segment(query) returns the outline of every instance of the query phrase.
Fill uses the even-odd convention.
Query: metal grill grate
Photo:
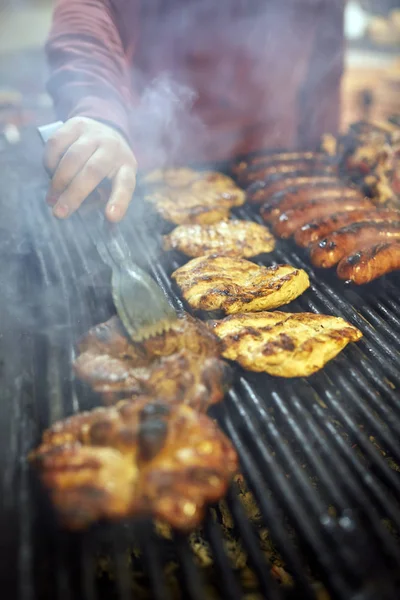
[[[16,472],[13,482],[17,522],[8,524],[15,529],[15,548],[18,558],[13,567],[18,579],[17,599],[88,600],[141,598],[132,584],[132,571],[143,570],[142,583],[155,599],[182,598],[266,598],[273,600],[322,597],[312,581],[320,581],[334,599],[395,600],[398,596],[400,556],[399,467],[400,397],[396,388],[399,384],[400,315],[398,299],[400,280],[396,275],[359,290],[347,287],[325,273],[315,273],[302,253],[288,243],[277,243],[277,250],[259,263],[286,262],[308,270],[312,287],[290,306],[290,310],[323,312],[344,317],[364,332],[363,340],[347,349],[321,372],[305,380],[284,380],[236,369],[235,384],[223,403],[212,411],[237,448],[245,478],[257,502],[259,517],[257,523],[250,521],[234,486],[229,492],[226,500],[232,525],[231,536],[240,541],[251,575],[250,595],[246,596],[243,578],[227,548],[218,506],[209,511],[202,532],[214,569],[198,568],[188,537],[159,538],[150,522],[99,528],[85,535],[60,534],[48,517],[49,506],[30,480],[24,456],[38,440],[41,430],[52,421],[92,405],[95,400],[72,378],[71,363],[73,342],[94,323],[107,319],[113,312],[107,285],[107,274],[87,244],[77,221],[54,225],[39,203],[44,195],[44,185],[40,181],[25,199],[26,217],[23,256],[15,256],[19,294],[28,302],[31,316],[30,333],[17,339],[11,331],[6,339],[10,347],[19,349],[15,373],[24,369],[13,403],[14,445],[9,451],[9,464]],[[135,229],[134,217],[122,227],[126,240],[137,245],[137,255],[179,310],[184,307],[168,275],[184,261],[177,255],[159,255],[153,235]],[[260,545],[260,532],[266,529],[293,580],[292,589],[278,585]],[[173,564],[179,586],[174,587],[165,569]],[[106,558],[112,578],[97,571]],[[242,218],[256,218],[247,207],[236,212]]]

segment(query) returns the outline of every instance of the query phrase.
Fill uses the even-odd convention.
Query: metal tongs
[[[130,250],[122,236],[118,234],[118,225],[108,222],[104,214],[104,207],[100,207],[98,202],[88,202],[77,213],[104,263],[111,268],[112,274],[111,280],[113,300],[118,314],[127,332],[134,341],[140,341],[161,333],[169,329],[170,325],[177,317],[176,313],[155,281],[133,261]],[[44,144],[50,137],[61,125],[61,121],[37,128]]]

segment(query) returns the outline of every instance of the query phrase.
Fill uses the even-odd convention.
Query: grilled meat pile
[[[333,358],[350,342],[354,342],[361,338],[361,332],[340,318],[312,313],[287,313],[276,311],[247,314],[231,315],[222,320],[212,322],[213,331],[223,340],[223,357],[239,362],[243,367],[252,371],[263,371],[275,376],[286,377],[303,377],[311,375],[320,369]]]
[[[366,283],[399,268],[398,245],[400,234],[400,212],[393,208],[379,208],[374,203],[374,199],[366,197],[360,190],[349,184],[347,185],[335,175],[294,175],[278,172],[272,185],[269,176],[266,181],[255,181],[248,187],[249,200],[260,205],[260,212],[263,219],[273,230],[276,235],[283,238],[294,236],[294,241],[302,247],[309,248],[312,263],[318,268],[329,268],[337,266],[337,274],[342,279],[350,280],[357,284]],[[308,157],[309,153],[298,153],[298,163],[304,165],[303,154]],[[246,166],[250,172],[253,165],[250,160]],[[285,154],[283,154],[282,165],[286,164]],[[385,244],[384,251],[381,244]]]
[[[172,276],[180,288],[185,299],[192,309],[208,311],[221,310],[228,314],[273,309],[289,303],[305,291],[310,285],[308,276],[305,271],[293,267],[289,265],[277,265],[270,267],[261,267],[245,259],[211,255],[193,259],[175,271]]]
[[[135,515],[153,515],[179,529],[188,530],[199,524],[204,514],[206,504],[218,500],[225,492],[238,467],[236,452],[227,438],[210,418],[183,404],[173,405],[148,397],[122,401],[113,407],[100,408],[74,416],[64,421],[56,423],[44,433],[42,444],[30,456],[40,470],[42,480],[50,492],[53,502],[64,525],[73,529],[81,529],[102,518],[114,520]]]
[[[323,147],[330,146],[329,151],[336,153],[342,169],[355,182],[363,187],[368,195],[373,198],[375,204],[399,207],[400,203],[400,128],[399,123],[387,121],[383,122],[364,121],[353,124],[347,133],[336,140],[327,138],[323,142]]]
[[[164,236],[163,250],[177,250],[190,257],[198,257],[215,253],[221,256],[242,257],[246,258],[273,251],[275,244],[275,239],[266,227],[249,221],[235,220],[228,220],[209,225],[182,225],[176,228],[168,235]]]
[[[167,169],[150,173],[142,182],[146,189],[145,199],[164,220],[176,224],[212,224],[228,218],[232,207],[239,206],[245,202],[245,194],[234,182],[231,178],[223,174],[209,171],[199,172],[189,169]]]

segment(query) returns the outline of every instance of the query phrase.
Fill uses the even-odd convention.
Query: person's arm
[[[113,220],[119,220],[125,213],[135,186],[136,161],[129,145],[128,111],[131,98],[129,80],[128,49],[124,47],[119,30],[119,22],[111,0],[57,0],[51,30],[46,48],[50,71],[48,89],[54,101],[57,116],[66,122],[48,142],[45,155],[45,165],[53,175],[47,201],[53,205],[56,216],[63,218],[74,212],[106,176],[112,181],[112,192],[107,208],[107,216]]]

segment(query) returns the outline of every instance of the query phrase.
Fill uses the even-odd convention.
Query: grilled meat
[[[199,186],[210,183],[218,189],[229,187],[235,187],[235,184],[230,177],[222,173],[211,171],[199,171],[188,168],[170,168],[168,169],[158,169],[149,173],[142,179],[142,183],[148,188],[162,188],[177,189],[190,188],[194,186]]]
[[[162,218],[175,224],[198,223],[208,224],[215,223],[228,217],[230,208],[242,205],[245,201],[245,192],[237,187],[231,178],[221,173],[211,172],[198,172],[187,169],[170,170],[153,172],[145,181],[146,185],[152,184],[152,188],[145,196],[145,200],[153,205],[155,210]]]
[[[275,176],[286,175],[290,177],[299,176],[311,176],[315,174],[337,174],[337,165],[329,164],[325,161],[305,160],[297,160],[290,162],[284,162],[254,165],[242,172],[238,179],[239,183],[243,186],[247,186],[253,182],[258,181],[262,181],[268,183],[274,181]]]
[[[291,377],[309,376],[320,369],[340,352],[349,342],[356,341],[361,338],[362,333],[341,318],[311,313],[299,313],[293,314],[276,311],[251,314],[242,314],[234,315],[218,321],[213,321],[210,325],[223,342],[223,357],[236,361],[246,369],[259,372],[266,372],[273,376]]]
[[[381,242],[388,241],[394,241],[400,238],[400,221],[385,223],[379,223],[371,221],[366,221],[353,224],[342,228],[332,233],[327,237],[311,246],[310,254],[312,263],[318,267],[327,268],[332,267],[338,263],[343,257],[358,249]]]
[[[260,267],[248,260],[213,255],[193,259],[175,271],[172,276],[182,291],[184,298],[193,309],[208,311],[222,310],[227,314],[272,309],[289,303],[305,291],[310,286],[307,272],[288,265],[281,265],[269,267]]]
[[[78,377],[87,383],[98,393],[102,395],[106,403],[115,403],[118,399],[144,394],[154,397],[163,397],[165,401],[172,403],[186,403],[198,410],[206,410],[209,405],[219,401],[223,398],[225,386],[229,378],[229,368],[219,357],[220,351],[218,339],[200,322],[190,318],[179,319],[169,331],[134,345],[127,339],[117,318],[113,319],[92,329],[80,345],[80,354],[73,364]]]
[[[339,185],[339,180],[333,175],[316,175],[308,176],[288,177],[285,175],[276,176],[276,179],[267,183],[260,181],[255,182],[248,187],[247,192],[247,198],[250,203],[257,204],[263,204],[272,198],[273,195],[279,192],[297,192],[298,189],[304,186],[314,187],[325,187],[337,184]]]
[[[271,252],[275,246],[275,241],[269,230],[261,225],[248,221],[233,220],[229,221],[222,221],[214,225],[183,225],[176,228],[168,235],[164,237],[164,250],[178,250],[191,257],[197,257],[216,252],[220,255],[228,256],[251,257],[263,253]]]
[[[232,167],[232,172],[237,176],[239,176],[247,171],[261,167],[272,165],[289,164],[289,165],[299,163],[306,162],[327,164],[329,160],[325,153],[306,151],[304,152],[283,152],[258,154],[255,156],[241,160]]]
[[[340,279],[353,281],[355,284],[360,285],[368,283],[384,275],[400,269],[400,242],[383,242],[357,251],[349,256],[347,256],[340,261],[337,268],[337,273]]]
[[[350,187],[344,186],[339,183],[337,185],[323,186],[322,185],[306,186],[299,187],[296,191],[280,192],[272,196],[269,201],[263,204],[260,211],[265,221],[271,221],[282,212],[305,204],[314,200],[324,200],[328,203],[343,200],[353,201],[357,200],[369,202],[369,206],[373,206],[372,202],[364,198],[360,191]]]
[[[400,211],[389,209],[364,209],[366,208],[355,209],[345,213],[341,207],[339,212],[309,222],[302,226],[297,232],[294,237],[296,244],[302,247],[306,247],[315,242],[316,242],[334,231],[351,224],[363,221],[387,222],[396,221],[400,221]]]
[[[366,198],[361,199],[345,199],[339,198],[335,200],[319,199],[313,200],[283,212],[276,218],[271,223],[276,234],[283,238],[288,238],[306,223],[313,219],[326,216],[327,217],[337,210],[351,212],[357,209],[367,209],[373,207],[372,203]]]
[[[203,517],[206,504],[221,499],[238,467],[237,456],[230,442],[211,419],[184,405],[171,407],[168,403],[142,398],[137,401],[123,401],[114,407],[98,408],[57,423],[44,433],[42,443],[30,457],[37,467],[42,481],[49,492],[53,503],[64,526],[73,529],[82,529],[101,519],[115,520],[138,515],[152,515],[179,529],[188,530],[198,525]]]

